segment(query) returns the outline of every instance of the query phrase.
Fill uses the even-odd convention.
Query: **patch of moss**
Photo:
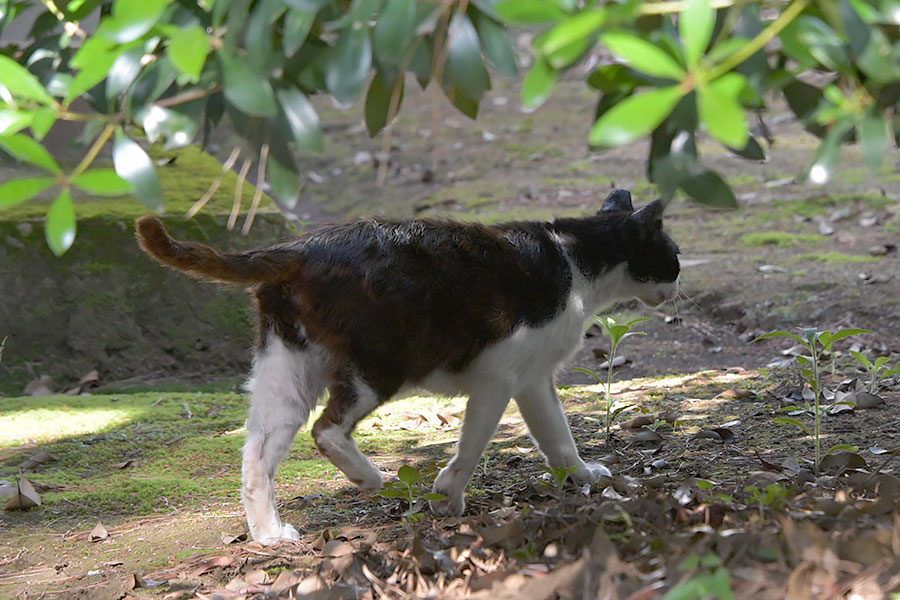
[[[821,241],[825,238],[818,234],[799,234],[783,232],[757,232],[755,233],[748,233],[741,236],[740,240],[744,245],[753,246],[772,245],[781,247],[788,246],[793,246],[804,243],[816,243]]]
[[[728,184],[734,187],[744,185],[756,184],[758,181],[757,177],[752,175],[744,174],[728,178]]]
[[[156,169],[161,184],[164,209],[167,214],[184,215],[207,191],[214,182],[221,177],[221,184],[203,210],[211,214],[228,214],[232,209],[238,177],[232,170],[222,174],[222,167],[216,158],[191,145],[176,151],[167,151],[151,148],[149,153],[154,161],[174,159],[172,163]],[[102,216],[114,218],[131,219],[151,212],[131,196],[101,197],[90,196],[73,189],[76,212],[79,219]],[[17,221],[34,218],[43,218],[58,193],[52,189],[31,201],[0,210],[0,220]],[[244,183],[241,196],[243,211],[248,209],[256,189],[248,182]],[[277,212],[277,206],[264,195],[259,206],[259,213]],[[97,168],[112,168],[111,164],[99,161],[93,165]]]
[[[814,260],[827,263],[867,263],[878,262],[881,258],[867,255],[852,255],[836,252],[813,252],[797,256],[794,260]]]

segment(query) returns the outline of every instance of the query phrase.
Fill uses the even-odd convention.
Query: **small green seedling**
[[[555,484],[556,489],[561,491],[564,487],[566,482],[573,473],[577,470],[576,467],[550,467],[545,465],[541,465],[540,468],[551,476]]]
[[[609,443],[611,424],[618,416],[622,412],[632,407],[634,405],[624,405],[612,410],[614,401],[611,396],[611,388],[612,376],[617,349],[622,340],[633,335],[644,335],[644,332],[636,331],[631,331],[632,326],[638,322],[650,320],[646,318],[638,318],[623,324],[618,324],[614,318],[608,316],[603,318],[595,315],[594,320],[608,335],[611,347],[608,359],[608,366],[605,385],[606,413],[606,438]],[[590,375],[603,384],[602,376],[593,371],[583,368],[574,368],[574,370]]]
[[[385,483],[385,489],[378,492],[381,496],[389,498],[400,498],[407,501],[408,507],[402,516],[412,523],[418,522],[422,517],[422,511],[425,501],[435,501],[448,500],[446,495],[431,492],[423,493],[419,485],[423,475],[418,469],[404,464],[398,470],[398,481]]]
[[[697,571],[693,576],[671,588],[664,596],[662,600],[706,600],[711,598],[717,600],[734,600],[734,594],[732,590],[730,574],[723,564],[720,558],[714,554],[709,553],[701,557],[694,555],[689,556],[677,567],[681,572]]]
[[[883,380],[895,375],[900,374],[900,368],[886,369],[889,358],[885,356],[879,357],[873,363],[862,353],[851,350],[850,354],[865,367],[869,374],[869,382],[867,387],[869,394],[877,394]]]
[[[774,423],[787,424],[799,427],[814,438],[815,450],[814,470],[818,474],[822,456],[820,452],[820,423],[822,411],[820,404],[820,376],[821,362],[824,355],[830,353],[834,342],[854,335],[873,332],[867,330],[859,329],[844,329],[833,333],[826,331],[820,331],[816,328],[801,329],[802,336],[786,331],[774,331],[755,338],[753,342],[774,337],[788,337],[798,342],[807,349],[809,355],[798,355],[796,359],[800,367],[800,373],[812,390],[814,399],[814,427],[813,431],[797,419],[790,417],[781,417],[774,419]]]
[[[749,504],[754,504],[758,505],[761,518],[765,508],[775,511],[780,511],[790,494],[789,490],[777,484],[773,483],[766,486],[764,490],[754,485],[744,487],[744,491],[748,494],[747,500]]]

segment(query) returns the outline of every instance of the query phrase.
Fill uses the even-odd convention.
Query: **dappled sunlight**
[[[79,435],[94,434],[146,417],[150,410],[150,402],[140,402],[131,397],[95,396],[65,396],[60,395],[35,398],[29,397],[0,399],[0,446],[16,446],[36,442],[48,442]]]

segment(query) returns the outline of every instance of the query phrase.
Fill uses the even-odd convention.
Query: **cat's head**
[[[663,229],[663,214],[666,203],[661,200],[656,200],[636,211],[632,207],[631,194],[626,190],[615,190],[605,200],[600,213],[620,213],[624,219],[622,243],[622,250],[625,257],[626,270],[634,286],[635,296],[648,306],[654,307],[676,296],[678,291],[680,267],[678,259],[679,249]]]

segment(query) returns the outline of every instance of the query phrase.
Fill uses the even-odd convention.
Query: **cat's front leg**
[[[576,446],[562,405],[557,398],[555,386],[551,377],[547,377],[530,386],[526,387],[515,395],[515,400],[532,436],[551,467],[567,467],[576,469],[571,478],[579,485],[589,484],[597,481],[604,471],[603,467],[587,465],[580,457]]]
[[[465,509],[464,493],[470,478],[495,432],[500,419],[511,397],[506,390],[492,388],[482,390],[471,395],[467,403],[462,429],[455,457],[440,472],[434,482],[433,492],[447,496],[448,500],[430,501],[432,511],[441,515],[462,515]]]

